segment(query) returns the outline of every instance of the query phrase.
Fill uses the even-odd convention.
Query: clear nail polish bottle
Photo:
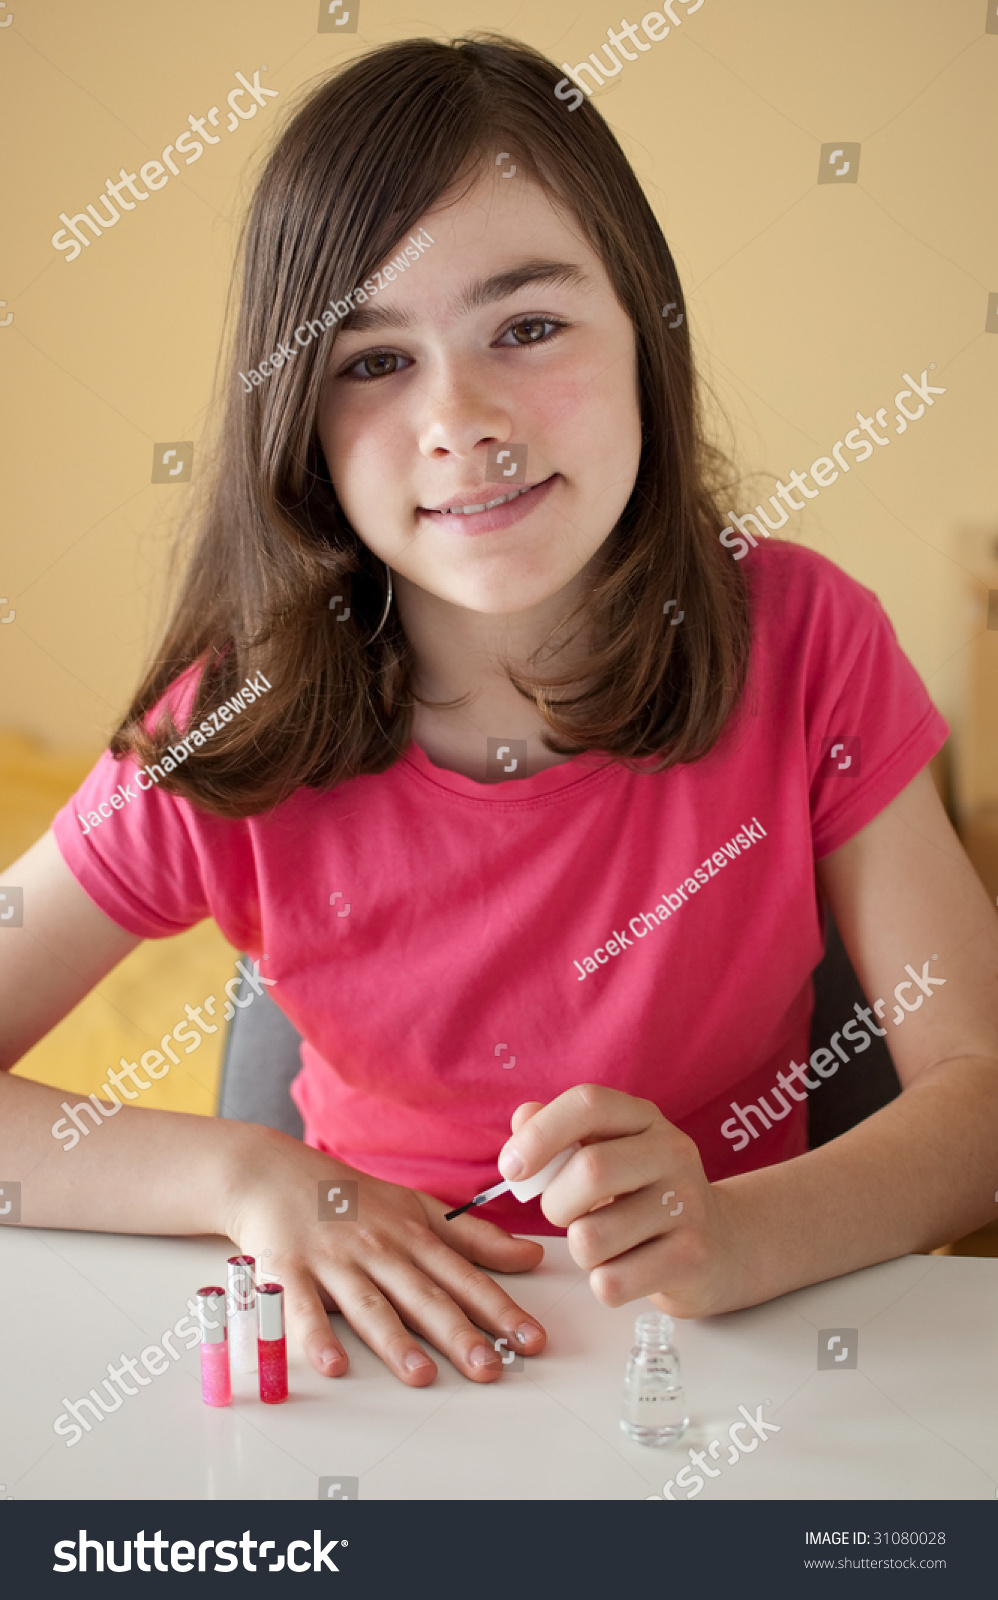
[[[673,1344],[674,1322],[668,1315],[655,1311],[642,1313],[636,1320],[635,1334],[636,1342],[630,1353],[625,1379],[621,1427],[628,1436],[638,1442],[650,1445],[664,1445],[681,1437],[689,1422],[687,1413],[678,1352]]]

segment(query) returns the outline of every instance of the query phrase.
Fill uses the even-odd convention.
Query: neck
[[[586,644],[580,636],[569,644],[556,630],[583,592],[581,573],[571,584],[535,607],[510,614],[483,614],[455,604],[425,590],[396,574],[394,584],[400,618],[414,653],[413,688],[423,699],[441,701],[469,696],[465,709],[477,722],[483,714],[492,726],[498,713],[509,712],[517,720],[537,720],[537,714],[509,682],[500,664],[503,658],[516,667],[546,676],[580,665],[586,658]],[[531,655],[548,641],[540,657],[531,663]]]

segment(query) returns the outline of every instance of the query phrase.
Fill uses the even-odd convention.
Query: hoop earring
[[[384,627],[388,617],[392,602],[393,592],[392,572],[387,562],[385,562],[387,581],[387,592],[385,604],[382,616],[378,626],[368,642],[370,645],[378,636]]]

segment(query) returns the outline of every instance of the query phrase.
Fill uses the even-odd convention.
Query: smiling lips
[[[472,501],[459,495],[435,508],[419,508],[420,515],[464,533],[484,533],[503,530],[522,520],[554,486],[558,475],[554,474],[537,484],[520,486],[487,500]]]
[[[537,487],[532,485],[518,488],[505,495],[499,496],[483,503],[456,505],[445,505],[434,509],[440,512],[453,515],[467,515],[476,514],[506,503],[527,492],[529,488]]]

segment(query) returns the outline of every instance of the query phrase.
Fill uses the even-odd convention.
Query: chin
[[[455,602],[468,610],[484,616],[513,616],[531,611],[542,605],[558,592],[563,585],[552,585],[526,591],[521,588],[510,590],[501,594],[491,593],[487,595],[475,594],[460,598]]]
[[[523,570],[522,552],[519,559],[514,555],[502,563],[504,568],[489,575],[482,574],[477,582],[455,584],[455,602],[485,615],[510,615],[529,611],[543,605],[563,591],[578,577],[580,569],[574,565],[568,570],[539,572]]]

